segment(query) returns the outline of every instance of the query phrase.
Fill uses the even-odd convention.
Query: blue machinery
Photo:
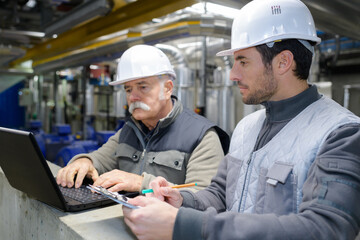
[[[83,153],[89,153],[95,150],[96,150],[106,142],[111,136],[115,134],[115,131],[98,131],[100,132],[96,132],[96,140],[94,140],[74,141],[72,144],[62,148],[59,151],[56,155],[54,163],[60,166],[65,166],[71,159],[73,157],[78,154]]]
[[[42,125],[40,121],[35,120],[30,122],[29,131],[33,132],[34,135],[42,152],[46,159],[60,166],[66,166],[71,159],[71,158],[78,154],[83,153],[89,153],[96,150],[106,142],[117,131],[100,131],[96,132],[92,129],[88,129],[95,133],[90,135],[90,139],[86,140],[78,140],[75,136],[71,134],[71,130],[70,125],[64,124],[59,124],[54,126],[53,133],[47,134],[41,129]],[[119,124],[117,130],[121,128],[124,123]]]

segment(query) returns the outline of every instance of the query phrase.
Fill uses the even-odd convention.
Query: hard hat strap
[[[298,39],[298,41],[302,44],[314,55],[314,48],[310,43],[309,41],[305,40]]]
[[[308,42],[310,41],[300,39],[296,39],[305,47],[313,54],[314,54],[314,47]],[[275,42],[279,42],[282,40],[278,40],[274,41],[266,43],[266,45],[270,48],[272,48],[274,46]]]

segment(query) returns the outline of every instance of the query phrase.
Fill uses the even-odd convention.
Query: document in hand
[[[125,196],[116,192],[112,192],[107,190],[107,189],[100,186],[97,187],[89,184],[87,187],[87,188],[96,192],[112,200],[129,208],[136,209],[140,207],[138,206],[133,205],[129,203],[128,202],[128,197]]]

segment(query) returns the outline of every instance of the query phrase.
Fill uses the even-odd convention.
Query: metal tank
[[[126,93],[122,85],[118,85],[120,86],[114,86],[113,99],[113,112],[111,115],[117,118],[124,118],[126,115],[126,105],[127,107]]]
[[[212,121],[216,123],[225,131],[230,134],[232,133],[236,125],[236,99],[235,95],[236,87],[234,89],[234,83],[230,79],[230,68],[227,64],[225,67],[217,67],[213,72],[212,78],[207,78],[214,80],[207,85],[206,103],[207,106],[206,111],[206,117]]]
[[[194,109],[195,105],[194,106],[195,101],[195,97],[194,76],[194,71],[188,68],[184,67],[175,67],[174,71],[175,70],[177,77],[176,81],[174,81],[174,88],[173,95],[177,96],[184,106],[190,109]]]
[[[167,54],[174,68],[177,77],[174,82],[174,86],[173,95],[177,96],[179,100],[183,103],[184,106],[190,109],[194,109],[195,105],[195,75],[193,70],[189,68],[187,62],[183,53],[177,48],[171,45],[163,44],[156,44],[155,46],[160,49],[166,54]]]

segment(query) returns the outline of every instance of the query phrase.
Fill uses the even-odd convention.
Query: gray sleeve
[[[219,137],[214,128],[210,128],[205,134],[200,142],[191,154],[187,166],[185,183],[197,183],[197,187],[191,187],[191,190],[198,190],[203,189],[209,185],[212,179],[215,175],[218,168],[219,164],[224,157],[224,155]]]
[[[177,216],[174,228],[174,239],[180,239],[176,235],[190,230],[195,239],[295,239],[337,239],[355,239],[359,231],[360,221],[360,210],[358,203],[360,196],[360,125],[348,125],[335,130],[327,139],[316,158],[308,173],[308,177],[303,188],[303,200],[298,214],[279,216],[272,214],[243,214],[232,212],[223,212],[218,215],[212,207],[202,211],[191,209],[181,208]],[[194,199],[197,199],[196,193]]]
[[[115,150],[119,143],[119,138],[121,130],[120,128],[120,130],[110,137],[106,143],[104,144],[98,149],[90,153],[86,154],[79,154],[75,156],[71,159],[69,163],[75,161],[80,158],[84,158],[82,157],[88,158],[92,161],[94,166],[100,175],[108,171],[110,171],[114,169],[117,169],[117,164],[115,156]]]
[[[215,207],[216,211],[221,212],[225,210],[225,189],[227,173],[227,156],[220,162],[217,173],[213,178],[210,185],[206,188],[195,193],[188,190],[181,190],[180,192],[183,198],[183,207],[191,207],[200,210],[204,210],[210,207]]]
[[[209,185],[213,176],[215,175],[220,162],[224,156],[219,137],[214,129],[215,128],[210,128],[205,134],[200,142],[191,154],[186,170],[186,174],[185,183],[197,183],[197,186],[188,188],[190,190],[195,192],[196,191],[203,189]],[[149,184],[156,176],[147,173],[143,173],[144,178],[142,184],[142,188],[148,188]]]

